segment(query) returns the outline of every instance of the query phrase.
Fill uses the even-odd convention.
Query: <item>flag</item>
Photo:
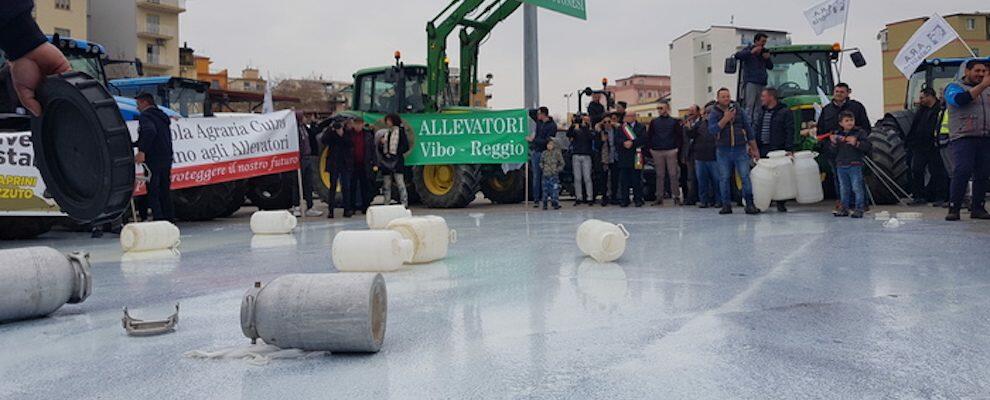
[[[642,149],[636,149],[636,152],[634,162],[634,168],[637,170],[642,170],[644,167],[644,157],[642,153]],[[633,128],[630,124],[623,124],[623,131],[627,139],[631,141],[634,141],[638,138]]]
[[[960,38],[958,34],[944,18],[936,13],[922,25],[901,49],[894,61],[895,66],[909,79],[926,59],[953,41]]]
[[[266,82],[266,86],[263,103],[263,109],[262,113],[266,114],[274,112],[273,98],[270,81]]]
[[[828,0],[815,5],[804,12],[806,18],[817,35],[821,35],[825,31],[829,29],[846,23],[848,12],[849,0]]]

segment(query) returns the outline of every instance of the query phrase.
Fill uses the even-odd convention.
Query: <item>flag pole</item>
[[[960,36],[957,31],[957,38],[963,45],[973,58],[977,58],[978,56],[975,52],[961,36]]]
[[[843,28],[843,32],[841,46],[842,50],[845,50],[846,44],[849,17],[851,5],[851,0],[846,0],[846,14],[844,19]],[[845,58],[840,55],[840,61],[838,75],[839,75],[839,79],[841,82],[841,79],[844,63]]]

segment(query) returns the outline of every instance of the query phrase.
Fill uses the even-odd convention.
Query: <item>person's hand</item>
[[[633,146],[633,141],[628,140],[624,142],[623,145],[626,149],[631,149]]]
[[[749,150],[749,154],[751,158],[755,160],[759,160],[760,158],[760,154],[758,149],[752,146],[750,146]]]
[[[848,136],[845,138],[845,142],[853,146],[856,146],[858,143],[858,139],[854,136]]]
[[[526,137],[526,141],[529,142],[533,142],[535,139],[535,135],[530,135]]]
[[[752,50],[752,54],[760,54],[762,51],[763,53],[764,47],[762,46],[754,46]]]
[[[772,55],[768,52],[764,51],[762,53],[762,57],[765,59],[769,59],[771,56]]]
[[[833,144],[838,144],[839,140],[839,138],[838,136],[833,134],[834,135],[830,135],[830,139]]]
[[[135,156],[135,162],[136,164],[140,164],[145,163],[146,159],[146,156],[144,152],[139,151]]]
[[[35,116],[41,116],[43,111],[41,105],[35,97],[35,91],[47,76],[66,72],[71,70],[71,66],[63,54],[53,44],[45,43],[18,59],[10,62],[13,86],[22,105]]]

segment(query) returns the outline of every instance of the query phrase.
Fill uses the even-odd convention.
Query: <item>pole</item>
[[[538,10],[536,6],[527,3],[523,5],[524,17],[524,95],[525,107],[531,109],[539,107],[539,59],[538,36]]]
[[[304,200],[305,196],[303,187],[302,168],[302,164],[300,164],[300,168],[297,172],[297,182],[299,194],[299,199],[301,213],[301,217],[304,223],[306,220],[306,214],[308,211],[308,206]],[[300,162],[303,162],[302,158],[300,158]]]
[[[843,32],[841,46],[842,50],[845,50],[847,35],[848,27],[848,23],[851,5],[851,0],[846,0],[846,12],[844,21],[843,26]],[[838,75],[841,82],[841,79],[845,57],[842,57],[840,53],[840,59]]]
[[[975,58],[979,57],[978,56],[975,52],[961,36],[957,34],[957,39],[963,44],[966,49],[971,55],[971,57]]]

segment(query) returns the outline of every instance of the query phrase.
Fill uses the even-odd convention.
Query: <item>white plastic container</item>
[[[240,311],[242,333],[251,340],[262,339],[265,343],[285,349],[296,349],[315,351],[374,353],[380,350],[384,341],[387,313],[387,293],[384,278],[379,274],[296,274],[282,276],[264,285],[259,282],[244,295]]]
[[[158,221],[154,222],[132,223],[126,225],[122,228],[120,236],[120,242],[124,252],[134,252],[173,249],[178,247],[180,243],[180,230],[173,224],[166,221]]]
[[[250,225],[252,232],[257,235],[283,235],[291,233],[296,227],[298,222],[296,217],[286,210],[280,210],[278,211],[259,211],[254,213],[251,218]]]
[[[390,230],[382,230],[378,231],[343,231],[337,234],[333,240],[331,254],[334,265],[341,272],[391,272],[401,269],[405,263],[411,262],[413,258],[414,245],[412,241],[405,238],[398,232]]]
[[[902,221],[918,221],[924,218],[924,214],[917,212],[900,212],[896,214],[896,218]]]
[[[584,222],[579,227],[577,231],[576,240],[579,248],[583,253],[601,263],[608,263],[617,260],[622,257],[626,248],[626,243],[631,234],[620,224],[614,224],[599,220],[592,219]]]
[[[769,159],[760,159],[757,164],[750,173],[750,177],[752,185],[755,207],[762,211],[766,211],[770,207],[775,191],[776,182],[773,165],[776,161]]]
[[[800,204],[815,204],[824,200],[824,192],[822,184],[819,165],[815,160],[817,154],[810,151],[803,151],[794,154],[794,166],[797,183],[797,202]]]
[[[395,219],[411,217],[412,213],[402,205],[393,205],[389,206],[377,206],[369,207],[366,217],[369,229],[377,230],[386,229],[389,223]]]
[[[443,217],[433,216],[399,218],[388,224],[387,229],[398,232],[406,239],[413,242],[413,257],[411,262],[415,264],[428,263],[446,258],[449,246],[457,242],[457,234],[455,230],[449,229]]]
[[[775,188],[772,200],[777,201],[781,201],[795,199],[798,194],[798,188],[794,163],[787,155],[787,151],[775,151],[767,154],[773,168],[775,180]]]
[[[92,287],[88,258],[85,253],[74,253],[67,256],[54,249],[46,247],[31,247],[18,249],[0,250],[0,313],[0,322],[21,320],[46,316],[57,310],[65,304],[75,304],[83,302],[88,296]]]

